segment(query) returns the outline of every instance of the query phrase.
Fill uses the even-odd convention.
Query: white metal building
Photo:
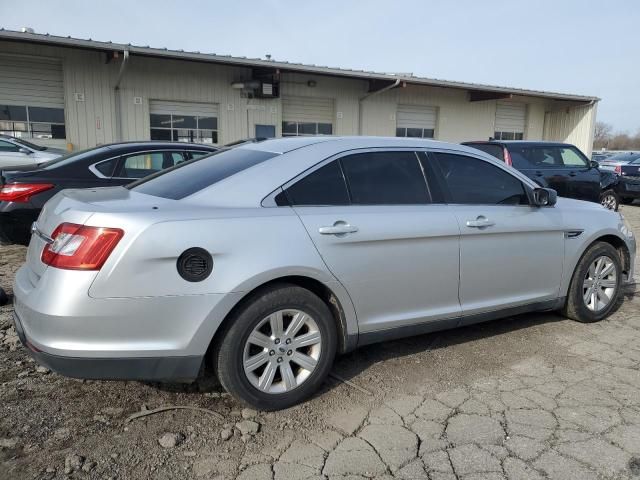
[[[149,139],[168,139],[223,144],[250,137],[326,134],[353,135],[416,136],[454,142],[495,138],[567,141],[575,144],[590,156],[598,97],[594,97],[445,81],[411,76],[349,70],[260,59],[253,59],[144,47],[29,33],[0,30],[0,132],[31,139],[36,143],[79,149],[117,141]]]

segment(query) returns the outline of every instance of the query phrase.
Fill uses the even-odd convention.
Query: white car
[[[54,148],[39,146],[18,138],[13,137],[6,135],[0,135],[0,169],[14,166],[37,165],[59,157],[67,153],[63,150]]]

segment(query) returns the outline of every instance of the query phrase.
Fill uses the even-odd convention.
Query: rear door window
[[[349,155],[342,158],[341,163],[347,183],[352,203],[364,205],[386,205],[419,204],[429,203],[429,194],[424,174],[416,153],[411,151],[389,151],[387,152],[372,152]]]
[[[443,153],[435,153],[434,155],[449,193],[449,203],[458,204],[501,205],[499,204],[511,205],[528,204],[528,199],[522,181],[500,168],[486,161],[479,159],[462,155]]]
[[[327,205],[348,205],[350,201],[345,181],[339,161],[335,160],[314,171],[286,189],[286,194],[290,204],[299,206],[308,205],[318,206]]]

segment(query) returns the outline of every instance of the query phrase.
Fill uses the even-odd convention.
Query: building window
[[[307,122],[285,121],[282,124],[282,137],[291,136],[301,136],[324,135],[332,135],[332,124],[328,123]]]
[[[434,137],[435,129],[431,128],[396,128],[396,137],[426,138],[433,139]]]
[[[210,116],[186,115],[173,113],[173,114],[152,114],[150,116],[150,136],[151,140],[159,140],[213,144],[218,144],[218,132],[217,117]]]
[[[66,135],[64,115],[64,108],[58,108],[6,105],[0,105],[0,134],[5,134],[20,138],[47,139],[66,139]]]
[[[523,132],[498,131],[497,131],[495,132],[494,133],[494,139],[499,140],[523,140]]]

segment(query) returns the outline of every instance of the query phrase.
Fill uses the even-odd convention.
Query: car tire
[[[213,364],[221,384],[232,395],[247,405],[260,410],[269,411],[283,409],[302,402],[317,391],[329,373],[336,355],[337,333],[334,318],[327,305],[311,291],[292,284],[277,284],[258,291],[245,300],[242,304],[228,319],[213,352]],[[319,335],[320,343],[308,346],[295,347],[305,342],[298,340],[304,335],[311,340],[312,334],[314,339]],[[304,319],[304,326],[289,336],[288,331],[293,332],[295,319]],[[279,336],[272,326],[278,323],[278,317],[281,327]],[[302,367],[302,362],[312,366],[310,359],[315,361],[315,365],[306,369]],[[259,362],[263,362],[259,367],[247,372]],[[257,338],[261,344],[253,343]]]
[[[571,319],[584,323],[591,323],[599,321],[607,317],[616,306],[621,289],[622,275],[622,267],[618,252],[612,245],[604,242],[596,242],[586,250],[575,268],[562,314]],[[602,291],[609,299],[608,303],[599,308],[600,296],[596,293],[595,302],[593,295],[589,295],[588,305],[586,298],[589,288],[587,283],[590,277],[598,278],[590,269],[602,258],[607,258],[613,268],[614,278],[609,275],[597,280],[594,292]],[[612,290],[601,287],[599,282],[609,282],[605,285],[612,285]],[[603,266],[602,270],[606,270]]]
[[[0,306],[6,305],[9,301],[9,300],[8,296],[4,290],[0,286]]]
[[[634,202],[634,198],[630,197],[623,197],[620,199],[621,203],[622,203],[626,205],[632,204]]]
[[[618,196],[613,190],[609,189],[602,193],[600,199],[601,204],[606,208],[613,211],[618,211],[620,201]]]

